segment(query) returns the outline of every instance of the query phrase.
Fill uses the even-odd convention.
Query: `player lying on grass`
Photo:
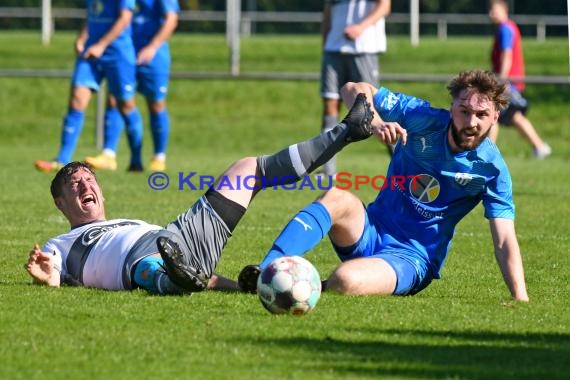
[[[341,263],[328,278],[325,288],[342,293],[360,295],[414,295],[440,276],[440,270],[446,258],[457,223],[481,201],[490,224],[496,259],[512,297],[517,300],[528,301],[521,255],[515,232],[511,177],[500,152],[487,136],[508,101],[505,84],[499,82],[493,73],[484,71],[466,71],[459,74],[447,85],[452,101],[450,110],[432,108],[428,102],[383,88],[377,89],[367,83],[349,83],[341,90],[346,105],[351,105],[359,92],[374,100],[372,129],[380,136],[385,135],[387,125],[391,125],[390,133],[401,133],[401,140],[397,145],[386,177],[407,178],[380,191],[375,201],[366,206],[352,193],[333,187],[295,215],[278,237],[260,265],[262,270],[274,259],[283,255],[304,255],[328,234]],[[238,279],[245,291],[254,291],[260,268],[251,264],[243,269]]]
[[[31,251],[25,268],[37,283],[58,287],[63,283],[110,290],[128,290],[140,287],[159,294],[175,294],[200,291],[206,288],[238,289],[236,282],[213,274],[224,246],[252,200],[264,183],[269,186],[276,181],[280,184],[296,181],[321,165],[351,142],[368,138],[372,133],[371,124],[372,110],[362,94],[342,122],[335,128],[312,139],[293,145],[273,155],[243,158],[231,165],[205,194],[196,201],[192,207],[163,228],[140,220],[122,219],[106,220],[103,194],[92,169],[84,163],[71,162],[58,171],[51,184],[51,192],[56,206],[70,222],[71,230],[50,240],[41,248],[36,244]],[[238,186],[246,176],[255,176],[247,186]]]

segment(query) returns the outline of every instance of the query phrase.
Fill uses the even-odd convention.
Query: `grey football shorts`
[[[178,216],[176,220],[168,224],[165,228],[176,235],[175,242],[183,244],[190,253],[192,266],[201,270],[205,273],[207,277],[211,277],[214,272],[223,250],[231,234],[230,230],[221,218],[212,207],[206,196],[202,195],[194,204],[191,208],[184,213]]]
[[[509,104],[507,108],[500,113],[499,119],[499,123],[508,126],[512,125],[513,121],[513,117],[516,112],[520,111],[525,116],[529,107],[529,103],[517,89],[513,85],[510,88],[509,100]]]
[[[334,52],[324,52],[322,61],[321,72],[321,82],[320,93],[323,98],[332,99],[340,99],[340,88],[348,82],[366,82],[378,87],[379,75],[379,63],[378,54],[345,54]]]

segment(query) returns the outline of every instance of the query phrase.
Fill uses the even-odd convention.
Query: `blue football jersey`
[[[163,23],[164,15],[171,12],[178,13],[180,8],[177,0],[136,0],[136,4],[135,13],[133,17],[133,40],[137,51],[148,44],[159,30]]]
[[[87,8],[87,21],[88,39],[86,43],[86,48],[94,44],[109,31],[118,18],[122,10],[127,9],[133,11],[135,7],[135,0],[86,0]],[[103,58],[109,58],[114,54],[116,54],[124,49],[132,49],[131,30],[130,24],[122,32],[106,49]]]
[[[386,186],[368,207],[369,216],[401,244],[394,249],[408,249],[429,262],[434,277],[439,278],[439,272],[446,258],[457,223],[482,200],[486,218],[503,218],[514,219],[515,209],[512,197],[512,183],[509,171],[497,147],[487,138],[476,149],[459,153],[452,152],[448,140],[448,131],[451,121],[451,114],[448,110],[432,108],[428,102],[408,95],[392,92],[385,88],[380,88],[373,98],[374,107],[384,121],[398,122],[407,132],[407,145],[398,144],[388,169]]]

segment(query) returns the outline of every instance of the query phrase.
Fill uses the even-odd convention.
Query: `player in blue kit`
[[[130,26],[135,0],[87,0],[87,25],[80,32],[75,45],[77,56],[72,80],[68,110],[62,125],[61,145],[56,159],[49,161],[39,160],[34,163],[38,170],[46,172],[57,171],[70,161],[83,127],[85,112],[91,98],[92,91],[97,91],[103,78],[107,79],[110,92],[117,99],[120,112],[127,128],[133,159],[140,155],[142,122],[141,117],[135,103],[135,55]],[[137,161],[130,164],[137,165]]]
[[[249,265],[242,270],[238,280],[242,289],[254,291],[258,273],[275,258],[285,255],[304,255],[328,234],[341,262],[326,283],[326,288],[345,294],[366,295],[375,294],[414,295],[440,276],[440,271],[447,256],[457,223],[481,201],[489,221],[497,261],[512,297],[517,300],[528,301],[521,255],[514,227],[515,208],[512,198],[512,185],[509,171],[498,149],[488,137],[491,127],[497,123],[500,111],[508,104],[506,85],[498,80],[493,73],[485,71],[465,71],[455,77],[448,86],[452,101],[450,110],[432,108],[427,101],[363,83],[348,83],[342,90],[343,99],[350,107],[357,93],[364,93],[373,103],[375,112],[372,125],[378,138],[383,142],[394,143],[400,135],[386,178],[398,177],[398,181],[380,191],[376,199],[366,207],[354,194],[333,187],[300,212],[287,224],[259,266]]]
[[[170,132],[170,121],[166,106],[166,100],[170,71],[171,58],[168,40],[175,30],[178,22],[179,5],[177,0],[138,0],[132,23],[133,32],[132,36],[137,56],[136,76],[137,80],[137,90],[145,96],[149,110],[150,122],[154,145],[154,154],[150,166],[151,171],[165,171],[166,150]],[[116,157],[117,147],[123,127],[123,121],[117,108],[115,99],[110,97],[105,116],[105,122],[104,145],[102,153],[94,157],[86,157],[85,161],[97,169],[116,170],[117,166]],[[136,151],[139,155],[136,161],[141,162],[140,151]],[[138,169],[143,170],[141,165]]]

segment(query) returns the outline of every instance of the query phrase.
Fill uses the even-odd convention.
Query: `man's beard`
[[[485,138],[487,138],[492,128],[490,128],[481,136],[476,138],[471,142],[467,142],[462,138],[458,129],[452,121],[450,126],[451,130],[451,134],[454,144],[462,151],[472,150],[478,147]]]

